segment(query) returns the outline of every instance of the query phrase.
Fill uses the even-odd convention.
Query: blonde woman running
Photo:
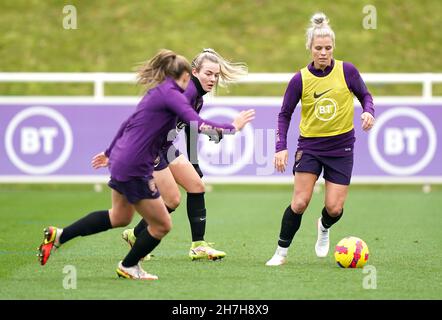
[[[202,179],[203,175],[198,165],[197,152],[197,132],[190,133],[192,127],[179,121],[177,125],[177,132],[184,127],[186,132],[188,159],[178,150],[174,146],[171,140],[166,144],[160,153],[157,165],[153,175],[169,213],[173,212],[180,203],[180,197],[179,184],[187,193],[187,213],[191,231],[192,241],[188,255],[192,260],[201,259],[217,260],[226,256],[225,252],[214,248],[212,244],[205,241],[206,222],[205,187]],[[243,63],[233,63],[226,60],[213,49],[205,49],[193,59],[191,81],[184,94],[196,112],[200,112],[203,105],[203,96],[217,88],[218,84],[225,86],[236,81],[247,74],[247,66]],[[128,229],[124,231],[122,237],[131,247],[140,232],[146,228],[146,222],[143,218],[134,229]],[[222,139],[222,135],[211,137],[217,143]]]

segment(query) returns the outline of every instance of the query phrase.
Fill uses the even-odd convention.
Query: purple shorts
[[[333,183],[344,185],[348,185],[350,184],[353,166],[353,154],[341,157],[332,157],[312,155],[304,153],[302,150],[298,150],[295,155],[295,163],[293,169],[293,175],[296,172],[307,172],[315,174],[319,177],[323,169],[324,171],[323,175],[324,179]]]
[[[168,148],[160,150],[159,155],[155,161],[154,166],[154,171],[160,171],[168,167],[171,162],[172,162],[182,154],[174,145],[172,145]]]
[[[135,204],[143,199],[157,199],[160,195],[158,190],[155,184],[153,177],[148,177],[144,178],[140,177],[134,178],[128,181],[118,181],[111,177],[109,183],[108,181],[108,186],[126,197],[131,204]]]

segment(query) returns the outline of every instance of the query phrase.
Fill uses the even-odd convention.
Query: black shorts
[[[171,145],[170,147],[166,149],[162,149],[159,154],[159,155],[155,161],[154,166],[154,171],[160,171],[168,167],[171,162],[172,162],[182,154],[174,145]]]
[[[350,184],[353,166],[353,154],[342,157],[334,157],[320,156],[303,153],[304,151],[298,150],[295,155],[295,163],[293,169],[293,175],[296,172],[307,172],[315,174],[319,177],[323,169],[324,173],[323,175],[324,179],[333,183],[344,185],[348,185]]]
[[[140,177],[134,178],[128,181],[118,181],[111,177],[109,183],[108,181],[108,186],[126,197],[131,204],[135,204],[143,199],[157,199],[160,195],[158,190],[155,184],[153,177]]]

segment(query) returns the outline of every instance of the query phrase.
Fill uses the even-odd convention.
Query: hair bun
[[[321,13],[316,13],[312,16],[311,21],[312,25],[315,27],[319,28],[325,26],[323,25],[328,25],[329,20],[328,19],[326,15],[324,13],[320,12]]]

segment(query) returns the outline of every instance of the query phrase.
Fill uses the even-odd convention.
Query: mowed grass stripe
[[[110,203],[109,192],[95,193],[90,186],[78,187],[61,186],[47,191],[44,187],[19,191],[3,190],[0,194],[1,209],[0,250],[7,254],[0,254],[0,299],[316,299],[440,299],[442,295],[438,284],[441,283],[440,249],[442,237],[439,231],[442,225],[438,212],[442,193],[440,188],[433,188],[433,193],[423,194],[418,187],[399,188],[351,187],[343,219],[331,230],[331,248],[343,237],[350,235],[358,236],[366,241],[370,250],[369,264],[375,266],[377,273],[377,290],[365,290],[362,285],[364,276],[361,269],[351,270],[338,268],[331,253],[324,259],[316,258],[314,251],[316,236],[315,224],[323,205],[323,191],[314,195],[290,250],[288,264],[280,268],[269,268],[264,265],[274,252],[278,236],[282,212],[290,202],[291,186],[214,186],[213,192],[207,193],[208,218],[206,240],[215,242],[215,247],[227,251],[227,257],[221,261],[191,261],[187,256],[190,244],[190,231],[185,210],[185,193],[180,207],[173,215],[174,228],[156,250],[154,260],[143,263],[144,269],[160,276],[160,281],[146,283],[118,279],[115,272],[116,264],[127,254],[128,247],[121,239],[122,229],[111,230],[98,235],[76,239],[68,243],[53,255],[46,266],[40,266],[31,251],[40,244],[43,228],[49,224],[64,226],[91,211],[107,208]],[[68,265],[76,266],[77,274],[77,289],[63,289],[63,268]],[[137,216],[132,225],[138,222]]]

